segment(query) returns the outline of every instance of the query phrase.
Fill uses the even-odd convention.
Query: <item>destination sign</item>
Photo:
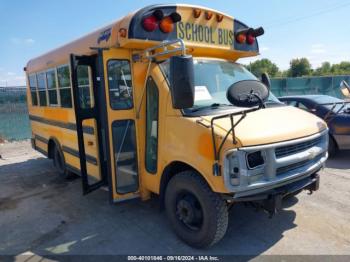
[[[216,45],[229,46],[233,46],[234,40],[234,34],[233,30],[222,28],[209,26],[198,24],[187,22],[177,22],[177,37],[186,41]]]

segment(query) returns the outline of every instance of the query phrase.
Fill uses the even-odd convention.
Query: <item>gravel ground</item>
[[[82,196],[81,181],[78,177],[69,181],[60,180],[54,170],[51,161],[31,149],[28,141],[0,144],[0,255],[9,255],[10,259],[20,258],[20,254],[32,255],[37,258],[50,258],[50,255],[69,254],[87,254],[91,255],[110,254],[141,254],[187,254],[247,255],[250,259],[262,254],[267,255],[350,255],[350,151],[344,151],[336,159],[327,161],[327,168],[322,171],[320,190],[311,195],[304,192],[285,201],[283,210],[276,216],[271,219],[262,211],[249,208],[239,204],[233,207],[230,213],[229,228],[223,240],[208,250],[195,250],[179,241],[170,228],[164,212],[159,212],[157,199],[144,202],[137,200],[112,205],[108,203],[107,191],[98,190],[86,196]]]

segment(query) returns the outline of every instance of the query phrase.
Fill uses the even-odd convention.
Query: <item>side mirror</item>
[[[271,87],[271,81],[269,76],[268,73],[264,72],[266,73],[262,73],[261,77],[261,81],[270,91]]]
[[[229,87],[227,91],[226,96],[228,100],[233,105],[241,107],[250,107],[260,105],[260,107],[264,107],[264,103],[269,95],[269,91],[267,87],[261,82],[257,80],[243,80],[233,84]]]
[[[185,55],[187,56],[174,56],[170,58],[170,77],[169,75],[170,86],[173,108],[178,109],[184,109],[193,107],[194,103],[194,97],[195,93],[194,88],[194,69],[193,60],[192,56]]]
[[[346,81],[344,79],[340,84],[340,89],[342,93],[345,97],[350,98],[350,87]]]

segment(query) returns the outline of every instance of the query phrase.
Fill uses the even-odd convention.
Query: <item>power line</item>
[[[334,11],[340,8],[342,8],[350,5],[350,1],[348,1],[341,4],[336,5],[332,7],[327,7],[325,10],[324,8],[316,12],[314,12],[311,14],[301,16],[297,17],[291,17],[285,20],[286,21],[275,22],[265,26],[265,28],[269,28],[273,27],[282,26],[290,23],[297,22],[303,20],[309,19],[316,16]]]

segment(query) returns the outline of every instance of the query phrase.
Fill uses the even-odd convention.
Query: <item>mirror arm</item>
[[[149,74],[152,61],[153,60],[149,59],[148,66],[147,65],[147,70],[146,74],[143,88],[140,102],[138,108],[137,107],[136,119],[139,119],[140,117],[140,113],[143,102],[143,99],[145,94],[147,83],[148,78]]]
[[[258,107],[261,108],[266,108],[265,104],[259,95],[255,93],[251,93],[251,95],[255,96],[259,101],[260,106]]]
[[[234,144],[238,144],[235,135],[235,129],[240,122],[245,118],[248,113],[253,112],[258,110],[260,109],[256,107],[254,108],[253,108],[234,113],[227,114],[218,116],[212,118],[210,124],[212,136],[213,148],[214,155],[213,174],[215,176],[220,176],[220,167],[219,163],[220,159],[220,154],[224,144],[226,141],[230,133],[232,134]],[[230,117],[231,123],[231,127],[227,132],[225,136],[217,149],[216,140],[216,136],[214,128],[214,121],[219,120],[217,119],[227,118],[225,117]],[[240,115],[240,117],[236,123],[234,123],[234,118],[232,117],[239,115]]]

